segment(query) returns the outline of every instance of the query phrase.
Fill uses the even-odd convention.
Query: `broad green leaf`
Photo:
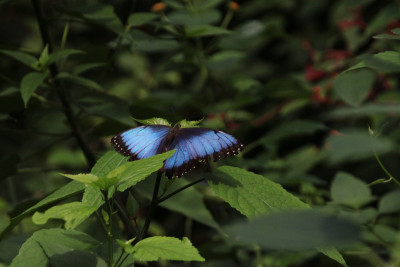
[[[49,266],[49,258],[76,250],[86,250],[102,244],[85,233],[73,230],[53,229],[44,229],[35,232],[22,246],[17,257],[14,258],[10,266],[12,267],[27,266],[28,262],[30,266],[41,267],[45,267]]]
[[[60,174],[66,177],[82,183],[87,184],[91,184],[99,180],[99,177],[96,176],[92,174],[88,174],[83,173],[79,174]]]
[[[61,254],[57,254],[49,259],[49,266],[56,266],[65,267],[69,266],[80,267],[88,266],[93,267],[108,267],[108,265],[103,258],[91,251],[86,251],[75,250]]]
[[[190,38],[193,37],[213,36],[216,35],[224,35],[232,33],[231,31],[221,27],[219,27],[208,25],[195,25],[197,26],[193,26],[187,27],[186,32],[186,36]]]
[[[264,176],[258,175],[236,167],[222,166],[208,176],[207,180],[212,190],[219,196],[240,212],[247,217],[252,218],[268,214],[275,211],[290,210],[301,209],[299,210],[310,209],[309,205],[303,202],[288,192],[280,185],[271,181]],[[319,251],[334,260],[345,266],[347,266],[342,256],[335,248],[323,249],[318,249]]]
[[[96,187],[88,186],[87,188],[86,186],[82,199],[82,203],[95,207],[99,208],[105,203],[103,194],[100,190],[100,188]]]
[[[370,187],[366,183],[350,174],[342,172],[336,173],[336,175],[332,183],[331,188],[331,197],[334,203],[341,204],[357,209],[361,208],[364,205],[374,200],[374,198],[371,193]]]
[[[89,185],[97,187],[102,190],[107,190],[112,186],[119,182],[120,178],[118,177],[98,177],[92,174],[75,174],[77,175],[69,174],[61,174],[66,177],[80,182]]]
[[[65,221],[65,229],[74,229],[85,220],[93,213],[99,208],[96,206],[90,205],[80,202],[73,202],[69,203],[55,206],[47,210],[43,213],[37,212],[32,216],[32,219],[35,224],[45,224],[50,219],[61,219]]]
[[[40,69],[37,62],[37,59],[31,55],[23,52],[10,50],[0,49],[0,53],[2,53],[11,57],[28,66],[35,70],[39,71]]]
[[[142,119],[138,119],[134,118],[134,120],[142,124],[147,125],[162,125],[171,126],[171,124],[166,120],[162,118],[158,118]]]
[[[386,153],[394,149],[394,145],[389,140],[381,138],[373,137],[365,132],[353,131],[347,133],[343,131],[343,135],[336,135],[330,136],[327,140],[326,145],[328,148],[328,157],[331,162],[334,163],[353,161],[368,158],[374,156],[374,152],[381,154]]]
[[[80,54],[84,54],[85,52],[81,50],[73,49],[62,49],[64,50],[59,50],[54,52],[50,54],[47,63],[47,65],[49,65],[55,62],[57,62],[66,58],[72,55]]]
[[[328,118],[338,118],[349,117],[349,116],[353,117],[368,116],[377,115],[381,115],[400,116],[400,105],[393,104],[387,105],[389,104],[367,104],[357,107],[345,107],[337,108],[333,111],[328,114]]]
[[[305,210],[301,211],[289,211],[273,213],[250,221],[242,222],[231,225],[224,228],[229,235],[236,241],[248,244],[256,244],[266,249],[289,250],[309,250],[317,247],[322,248],[330,248],[335,246],[350,245],[358,241],[360,230],[359,226],[348,220],[340,219],[335,216],[311,210]]]
[[[133,255],[134,258],[139,261],[157,261],[161,259],[169,260],[182,261],[205,261],[205,259],[201,256],[196,248],[192,244],[189,239],[184,237],[182,240],[172,237],[155,236],[144,239],[138,242],[133,248],[125,251]]]
[[[73,181],[57,190],[33,206],[17,216],[12,218],[9,225],[0,233],[0,240],[9,232],[24,218],[30,215],[36,211],[56,202],[61,201],[72,196],[77,194],[83,192],[85,185],[75,181]]]
[[[104,154],[96,163],[93,167],[91,171],[91,175],[92,174],[99,177],[105,177],[113,170],[125,163],[128,162],[128,158],[113,150],[111,150]]]
[[[357,106],[361,104],[365,99],[372,88],[375,78],[376,74],[372,70],[365,68],[360,68],[343,72],[337,76],[334,82],[334,90],[339,97],[348,104],[353,106]]]
[[[159,204],[161,206],[172,211],[180,213],[196,221],[209,226],[219,231],[222,231],[220,226],[214,219],[210,212],[205,205],[203,201],[203,195],[193,187],[189,187],[170,198],[164,201]],[[135,186],[136,191],[140,193],[144,197],[151,200],[152,196],[152,192],[154,185],[155,181],[155,177],[151,177]],[[168,191],[164,193],[166,195],[188,184],[189,182],[183,179],[179,179],[169,186]]]
[[[103,87],[94,81],[74,74],[63,72],[62,72],[58,74],[55,79],[64,80],[80,85],[90,88],[99,90],[103,90]]]
[[[21,93],[21,94],[25,107],[27,107],[28,102],[32,95],[39,86],[41,85],[48,75],[47,71],[42,73],[36,72],[32,72],[27,74],[22,78],[20,87]]]
[[[130,15],[128,19],[128,24],[132,26],[138,26],[146,24],[152,21],[158,17],[159,16],[153,13],[138,12]]]
[[[395,213],[400,211],[400,190],[396,190],[384,195],[380,200],[378,206],[378,210],[380,214]]]
[[[275,211],[291,209],[307,209],[309,206],[293,195],[288,192],[280,185],[271,181],[267,178],[239,168],[226,166],[223,166],[218,168],[214,173],[209,174],[207,180],[212,190],[219,196],[240,212],[247,217],[252,218]]]
[[[389,73],[393,73],[400,72],[400,53],[395,51],[383,51],[385,52],[378,53],[372,56],[368,56],[362,61],[366,64],[365,65],[379,72]]]
[[[118,191],[122,192],[148,177],[152,173],[158,171],[163,166],[163,162],[167,159],[171,157],[175,152],[175,150],[172,150],[165,153],[156,155],[152,157],[127,163],[126,164],[128,167],[121,173],[119,185],[118,183],[117,188]],[[126,166],[122,166],[118,168],[123,168]]]

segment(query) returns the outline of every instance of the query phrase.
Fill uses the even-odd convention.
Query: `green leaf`
[[[49,266],[49,258],[58,255],[70,252],[73,250],[86,250],[100,245],[101,243],[84,233],[73,230],[53,229],[44,229],[35,232],[22,246],[17,256],[15,257],[10,265],[12,267],[26,266],[28,262],[30,266],[41,267]]]
[[[66,177],[82,183],[87,184],[91,184],[94,182],[98,181],[99,179],[98,177],[92,174],[87,174],[81,173],[83,174],[60,174]]]
[[[350,174],[342,172],[336,173],[336,175],[332,183],[331,188],[331,197],[334,203],[341,204],[357,209],[358,209],[375,199],[374,198],[371,193],[370,187],[366,183]]]
[[[128,24],[131,26],[140,26],[148,23],[152,21],[158,17],[159,16],[153,13],[138,12],[130,15],[128,19]]]
[[[57,254],[50,258],[48,266],[56,266],[65,267],[69,266],[80,267],[88,266],[99,267],[108,267],[107,263],[101,257],[94,253],[90,251],[83,251],[76,250],[68,252],[61,254]]]
[[[17,216],[12,218],[7,228],[2,231],[0,235],[0,240],[9,232],[24,218],[30,215],[36,211],[56,202],[61,201],[72,196],[82,192],[85,188],[84,184],[74,181],[73,181],[57,190],[30,208],[26,210]]]
[[[95,207],[99,208],[105,203],[103,194],[100,190],[100,188],[96,187],[88,186],[90,187],[86,187],[82,198],[82,203]]]
[[[348,116],[355,117],[365,116],[380,115],[388,115],[395,116],[400,115],[400,105],[393,104],[389,105],[385,104],[367,104],[357,107],[345,107],[337,108],[333,111],[328,114],[328,118],[337,118],[350,117]]]
[[[287,250],[309,250],[317,247],[322,248],[330,248],[335,246],[350,245],[358,241],[360,230],[359,226],[350,221],[338,218],[328,214],[311,210],[304,210],[302,211],[289,211],[273,213],[250,221],[237,223],[224,228],[229,235],[236,241],[248,244],[256,244],[266,249]]]
[[[100,90],[104,90],[102,89],[104,88],[94,81],[74,74],[64,72],[60,72],[55,78],[55,79],[68,81],[76,84],[84,86],[90,88]]]
[[[49,65],[55,62],[57,62],[66,58],[72,55],[81,54],[85,54],[85,52],[81,50],[73,49],[62,49],[64,50],[59,50],[54,52],[50,54],[47,63],[47,65]]]
[[[383,51],[385,52],[378,53],[372,56],[368,56],[362,61],[366,64],[365,65],[379,72],[389,73],[393,73],[400,72],[400,53],[395,51]]]
[[[178,124],[182,127],[180,128],[194,127],[198,127],[198,124],[202,122],[204,120],[202,119],[201,119],[197,121],[188,121],[185,119],[177,123]]]
[[[328,158],[332,163],[336,163],[352,161],[368,158],[374,156],[374,152],[381,154],[386,153],[394,149],[394,145],[388,140],[381,138],[373,137],[365,132],[356,131],[352,131],[347,133],[343,131],[343,135],[333,135],[328,138],[326,144],[328,148]]]
[[[163,166],[163,162],[167,159],[171,157],[175,152],[175,150],[173,150],[165,153],[156,155],[149,158],[138,160],[131,162],[129,162],[108,174],[109,175],[115,175],[116,173],[120,173],[120,181],[117,187],[118,191],[122,192],[148,177],[152,173],[158,171]],[[121,168],[121,170],[118,169]]]
[[[31,55],[23,52],[10,50],[0,49],[0,53],[2,53],[11,57],[28,66],[35,70],[39,71],[40,69],[37,62],[37,59]]]
[[[195,26],[191,26],[186,28],[186,36],[190,38],[197,37],[209,36],[222,35],[230,34],[233,32],[224,28],[208,25],[197,25]]]
[[[176,238],[172,237],[155,236],[144,239],[140,241],[131,249],[125,252],[132,254],[135,259],[139,261],[157,261],[161,259],[169,260],[182,261],[205,261],[205,259],[201,256],[196,248],[191,244],[190,240],[184,237],[182,241]]]
[[[128,162],[128,158],[113,150],[111,150],[104,154],[96,163],[93,167],[91,171],[91,175],[92,174],[99,177],[105,177],[113,170],[125,163]]]
[[[61,174],[66,177],[80,182],[89,185],[97,187],[102,190],[107,190],[112,186],[119,182],[120,178],[118,177],[98,177],[92,174],[75,174],[77,175],[69,174]]]
[[[36,72],[32,72],[27,74],[22,78],[20,87],[21,93],[21,95],[26,109],[29,100],[37,88],[41,85],[48,75],[47,71],[42,73]]]
[[[339,97],[344,101],[349,104],[353,106],[357,106],[361,104],[366,98],[374,83],[376,74],[372,70],[365,68],[360,68],[343,72],[337,76],[334,82],[334,90]]]
[[[106,63],[102,63],[101,62],[97,63],[91,63],[81,64],[73,68],[72,73],[76,75],[78,75],[87,71],[97,68],[103,67],[107,67],[108,65]]]
[[[232,206],[246,216],[250,218],[268,214],[274,211],[300,209],[302,210],[310,208],[309,205],[303,202],[288,192],[280,185],[271,181],[265,177],[244,170],[236,167],[222,166],[208,176],[207,180],[212,190]],[[323,249],[318,249],[320,252],[343,265],[347,265],[339,252],[335,248]]]
[[[271,181],[265,177],[236,167],[222,166],[208,176],[207,180],[212,190],[219,196],[240,212],[247,217],[252,218],[262,215],[264,215],[274,211],[290,209],[307,209],[309,206],[293,195],[288,192],[280,185]]]
[[[38,60],[39,67],[43,70],[48,64],[49,56],[48,45],[47,43],[43,50]]]
[[[138,119],[134,118],[134,120],[142,124],[147,125],[162,125],[171,126],[171,124],[166,120],[162,118],[153,118],[147,119],[141,120],[143,119]]]
[[[65,221],[65,229],[74,229],[85,220],[93,213],[98,209],[98,207],[90,205],[80,202],[72,202],[67,204],[59,205],[55,206],[47,210],[43,213],[37,212],[33,215],[32,220],[36,224],[44,224],[50,219],[61,219]]]
[[[384,195],[380,200],[378,206],[378,210],[380,214],[382,214],[395,213],[400,211],[400,190],[396,190]]]

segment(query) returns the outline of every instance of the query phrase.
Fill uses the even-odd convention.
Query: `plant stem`
[[[158,202],[159,203],[163,202],[164,201],[178,193],[198,183],[203,181],[204,179],[205,178],[200,178],[202,179],[197,180],[182,187],[171,193],[166,196],[159,199]]]
[[[377,161],[381,168],[391,180],[392,178],[394,182],[399,186],[400,186],[400,182],[393,176],[391,174],[385,167],[381,161],[377,153],[374,150],[374,154]]]
[[[114,266],[113,259],[113,237],[112,226],[113,228],[112,222],[113,212],[110,200],[108,197],[108,193],[107,191],[103,191],[104,198],[106,203],[107,211],[109,217],[108,222],[106,222],[108,227],[107,228],[108,245],[109,261],[109,265],[110,267]]]
[[[80,147],[84,154],[89,165],[93,167],[95,163],[95,157],[91,152],[77,123],[77,121],[71,105],[67,98],[65,93],[60,87],[61,84],[55,79],[55,90],[62,104],[64,113],[66,117],[74,135]],[[53,49],[52,44],[49,37],[47,25],[44,19],[41,8],[39,0],[32,0],[32,4],[34,8],[43,44],[48,45],[49,53],[52,53]],[[55,63],[51,63],[49,67],[51,75],[54,79],[59,73],[58,67]]]
[[[158,193],[160,185],[161,178],[162,176],[162,172],[160,171],[158,171],[157,176],[154,187],[152,199],[147,216],[145,222],[145,223],[138,237],[135,241],[135,243],[139,242],[140,241],[144,238],[147,233],[153,214],[155,209],[159,202],[158,201]]]

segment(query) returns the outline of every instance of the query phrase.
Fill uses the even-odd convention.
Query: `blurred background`
[[[159,116],[172,122],[203,119],[202,126],[226,131],[241,140],[246,149],[239,156],[225,159],[219,163],[240,167],[262,175],[278,183],[308,204],[349,214],[364,226],[363,244],[344,253],[351,266],[380,266],[384,262],[399,262],[399,228],[400,194],[394,181],[385,182],[388,178],[374,157],[375,151],[393,178],[400,175],[398,142],[400,138],[399,123],[400,21],[398,1],[356,0],[316,1],[268,0],[231,1],[219,0],[129,0],[105,1],[95,0],[75,1],[71,0],[43,1],[1,0],[0,8],[0,226],[7,225],[7,218],[15,216],[67,182],[59,173],[75,173],[88,172],[98,158],[110,149],[110,137],[139,124],[131,118],[145,119]],[[206,266],[237,266],[262,263],[266,266],[337,266],[335,262],[315,252],[300,253],[266,252],[260,255],[254,251],[232,247],[220,241],[219,233],[208,226],[162,208],[155,219],[158,223],[152,231],[168,235],[182,236],[192,233],[191,240],[208,259]],[[28,218],[8,239],[0,242],[0,260],[6,265],[15,256],[24,240],[39,227]],[[222,224],[241,216],[221,202],[203,185],[199,189],[209,210],[217,222]],[[332,182],[339,172],[351,175],[358,183],[345,183],[335,188]],[[333,197],[343,191],[357,194],[362,187],[363,195],[354,202]],[[205,173],[200,170],[184,177],[189,181]]]

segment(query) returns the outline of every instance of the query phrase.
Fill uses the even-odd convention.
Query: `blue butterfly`
[[[212,156],[215,162],[222,157],[237,154],[244,149],[241,142],[231,135],[224,132],[211,129],[194,127],[182,128],[179,123],[173,127],[165,125],[146,125],[133,128],[115,136],[111,139],[111,143],[118,152],[125,156],[128,156],[130,161],[147,158],[171,150],[176,149],[174,155],[166,160],[161,170],[165,172],[168,178],[175,176],[179,177],[197,166],[202,161],[206,161]]]

